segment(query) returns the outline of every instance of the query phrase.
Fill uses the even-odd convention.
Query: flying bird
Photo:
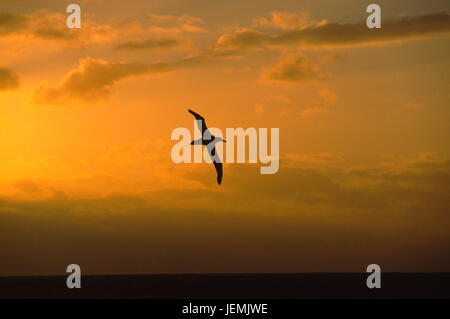
[[[220,186],[222,180],[223,174],[223,166],[220,158],[216,152],[215,144],[219,142],[227,142],[220,137],[216,137],[210,133],[206,125],[205,119],[200,115],[188,108],[188,112],[192,114],[195,117],[197,125],[202,135],[202,138],[191,142],[191,145],[206,145],[208,153],[213,163],[216,170],[217,176],[217,181]]]

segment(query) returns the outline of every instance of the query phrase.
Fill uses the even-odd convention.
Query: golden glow
[[[3,221],[0,256],[0,274],[56,273],[67,257],[50,257],[32,262],[29,270],[27,257],[45,253],[51,256],[65,249],[73,239],[81,250],[75,253],[91,273],[187,272],[332,271],[359,271],[374,260],[386,265],[385,271],[448,271],[450,163],[448,53],[450,48],[448,4],[426,10],[414,1],[407,10],[392,0],[383,7],[383,18],[405,14],[416,22],[414,36],[404,31],[403,21],[382,25],[385,37],[357,27],[368,15],[348,3],[336,8],[335,1],[302,1],[302,6],[287,1],[282,10],[272,1],[254,2],[258,9],[233,1],[216,10],[208,1],[196,1],[192,6],[182,1],[82,1],[83,19],[82,29],[68,31],[58,0],[39,3],[5,2],[0,12],[11,14],[16,24],[0,25],[0,69],[12,70],[19,75],[20,87],[0,90],[0,217]],[[186,126],[193,134],[193,123],[188,106],[205,116],[208,125],[223,129],[230,127],[280,127],[280,171],[274,176],[259,175],[259,165],[225,164],[223,186],[217,186],[211,165],[175,164],[170,159],[172,129]],[[359,38],[351,41],[352,33],[320,41],[314,37],[314,28],[332,27],[334,22],[351,24]],[[312,32],[308,41],[283,40],[286,33]],[[25,231],[29,218],[36,221],[20,242],[15,230]],[[95,253],[118,246],[120,256]],[[23,251],[25,257],[5,258],[9,250]],[[162,253],[163,249],[184,260],[178,264]],[[43,233],[40,249],[27,244]],[[211,258],[217,248],[226,260]],[[59,241],[59,231],[67,226],[67,236]],[[153,253],[154,259],[140,254],[147,249]]]

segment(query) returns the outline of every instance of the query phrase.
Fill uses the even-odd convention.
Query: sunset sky
[[[83,273],[102,274],[251,272],[318,272],[365,271],[367,264],[378,263],[384,271],[450,271],[450,2],[446,0],[380,0],[382,29],[366,28],[366,6],[374,1],[292,0],[188,0],[94,0],[62,1],[0,0],[0,276],[64,274],[68,263],[80,264]],[[171,130],[184,126],[194,133],[194,123],[188,107],[205,116],[208,125],[220,128],[280,128],[280,169],[275,175],[260,175],[259,164],[224,164],[223,184],[218,186],[212,164],[174,164],[171,159]],[[82,11],[82,29],[66,28],[66,6],[78,2]]]

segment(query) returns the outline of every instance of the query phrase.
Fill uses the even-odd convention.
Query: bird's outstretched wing
[[[223,166],[221,162],[215,162],[214,160],[214,164],[217,174],[217,181],[220,186],[222,180],[223,174]]]
[[[197,121],[197,125],[198,125],[200,132],[201,130],[202,135],[202,137],[207,129],[206,123],[203,117],[197,113],[193,111],[190,109],[188,109],[188,112],[192,114],[195,118]],[[198,121],[201,121],[200,124]]]

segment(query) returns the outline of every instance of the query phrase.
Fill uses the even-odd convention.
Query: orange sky
[[[78,263],[87,273],[268,272],[363,271],[368,264],[377,263],[387,271],[450,271],[450,215],[449,82],[450,17],[448,1],[378,1],[382,9],[382,30],[369,30],[364,24],[368,2],[346,1],[138,1],[81,1],[82,29],[68,30],[66,24],[65,1],[0,0],[0,275],[64,273],[68,263]],[[280,128],[280,169],[276,175],[259,175],[259,164],[225,164],[223,185],[217,186],[212,165],[174,164],[170,157],[172,130],[178,127],[194,128],[188,106],[206,117],[208,125],[220,128],[251,127]]]

